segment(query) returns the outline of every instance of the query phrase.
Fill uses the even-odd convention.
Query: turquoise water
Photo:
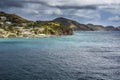
[[[108,32],[102,31],[104,32],[99,32],[95,31],[97,32],[77,32],[72,36],[53,37],[49,38],[12,38],[0,39],[0,80],[120,80],[120,32],[114,31],[116,32]]]

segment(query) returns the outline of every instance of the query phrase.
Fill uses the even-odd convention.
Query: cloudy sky
[[[96,24],[109,25],[120,26],[120,0],[1,0],[0,3],[0,11],[4,11],[8,13],[14,13],[19,15],[30,20],[51,20],[58,17],[63,17],[75,20],[81,23],[92,23]]]

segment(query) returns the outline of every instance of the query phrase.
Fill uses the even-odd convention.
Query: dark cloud
[[[54,5],[54,6],[47,3],[49,2],[38,1],[21,1],[25,3],[38,4],[42,5],[53,8],[66,9],[96,9],[98,7],[95,5],[87,5],[82,6],[70,5],[71,6],[64,5]]]
[[[20,1],[16,0],[1,0],[0,3],[0,8],[5,8],[18,7],[23,7],[24,6]]]
[[[96,6],[92,5],[89,5],[85,6],[54,6],[61,9],[93,9],[93,10],[97,8]]]
[[[95,9],[98,8],[94,5],[78,6],[72,5],[66,6],[68,5],[60,5],[62,6],[58,5],[56,5],[54,6],[47,3],[49,2],[39,1],[35,1],[29,0],[31,1],[26,1],[20,0],[22,1],[18,0],[4,0],[0,2],[0,6],[1,10],[3,8],[9,8],[14,7],[19,8],[23,8],[25,4],[26,6],[27,3],[32,4],[38,4],[43,5],[47,7],[55,8],[64,9]]]
[[[79,16],[79,18],[84,17],[86,22],[90,16],[90,18],[92,17],[97,19],[96,15],[100,15],[102,18],[102,21],[107,21],[109,17],[114,16],[118,14],[120,14],[119,12],[120,10],[120,0],[115,1],[113,0],[108,0],[110,1],[103,0],[102,2],[98,0],[1,0],[0,3],[0,10],[3,11],[10,13],[15,13],[20,15],[24,17],[31,18],[31,15],[35,17],[36,15],[37,17],[35,18],[36,20],[38,16],[42,17],[44,18],[42,18],[43,20],[46,16],[46,20],[48,18],[61,16],[66,17],[66,16],[71,17],[76,17],[76,20]],[[119,21],[120,20],[119,17],[112,17],[114,18],[110,18],[111,22]],[[101,18],[99,19],[100,21],[101,19]],[[83,18],[82,21],[84,20]],[[105,18],[104,16],[105,14]],[[73,14],[70,14],[71,13]],[[32,18],[33,20],[33,17]]]
[[[32,0],[28,1],[20,1],[23,3],[27,3],[34,4],[38,4],[48,6],[50,7],[50,4],[49,6],[47,2],[39,1],[33,1],[35,0],[31,1]]]

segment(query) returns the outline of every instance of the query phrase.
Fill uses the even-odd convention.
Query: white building
[[[7,21],[6,22],[7,25],[11,25],[11,22]]]
[[[3,16],[0,16],[0,20],[5,21],[7,18]]]
[[[23,26],[27,26],[27,24],[25,23],[20,24]]]

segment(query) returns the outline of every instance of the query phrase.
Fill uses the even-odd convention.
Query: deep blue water
[[[72,36],[53,37],[49,38],[12,38],[0,39],[0,80],[120,80],[120,32],[115,31],[109,32],[110,31],[106,32],[105,31],[101,32],[77,32]]]

